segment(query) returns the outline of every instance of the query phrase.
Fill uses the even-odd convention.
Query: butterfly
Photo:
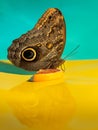
[[[65,60],[61,59],[61,56],[63,52],[65,46],[66,38],[66,26],[64,18],[60,10],[56,8],[49,8],[42,16],[32,30],[28,31],[27,33],[22,35],[18,38],[14,40],[8,49],[8,58],[12,63],[18,67],[22,68],[29,71],[37,71],[41,69],[54,69],[63,64]]]

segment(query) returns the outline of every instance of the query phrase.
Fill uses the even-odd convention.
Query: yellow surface
[[[83,60],[85,61],[66,61],[65,64],[65,78],[57,79],[49,81],[39,82],[28,82],[28,79],[30,79],[31,75],[22,75],[7,73],[0,72],[0,130],[98,130],[98,60],[87,60],[89,61]]]

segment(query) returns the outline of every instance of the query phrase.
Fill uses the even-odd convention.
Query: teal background
[[[0,59],[7,59],[7,49],[14,39],[18,37],[22,34],[33,28],[35,24],[40,17],[47,9],[47,8],[54,7],[59,8],[62,12],[64,16],[66,21],[67,33],[67,37],[66,46],[64,51],[62,57],[66,56],[70,51],[78,45],[80,45],[80,46],[77,51],[78,52],[67,59],[97,59],[98,57],[98,0],[49,0],[0,0]]]

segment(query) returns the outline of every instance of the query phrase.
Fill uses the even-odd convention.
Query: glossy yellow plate
[[[44,80],[35,82],[30,80],[33,74],[33,73],[24,72],[24,71],[16,68],[6,61],[1,61],[0,64],[0,120],[0,130],[98,130],[98,60],[80,60],[76,61],[66,61],[64,66],[65,68],[65,72],[62,72],[60,75],[55,73],[50,76],[54,77],[50,80],[46,80],[46,76]]]

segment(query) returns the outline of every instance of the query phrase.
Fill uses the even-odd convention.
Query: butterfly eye
[[[27,61],[33,61],[36,57],[36,53],[35,49],[31,48],[27,48],[22,51],[22,55],[21,55],[24,60]]]

